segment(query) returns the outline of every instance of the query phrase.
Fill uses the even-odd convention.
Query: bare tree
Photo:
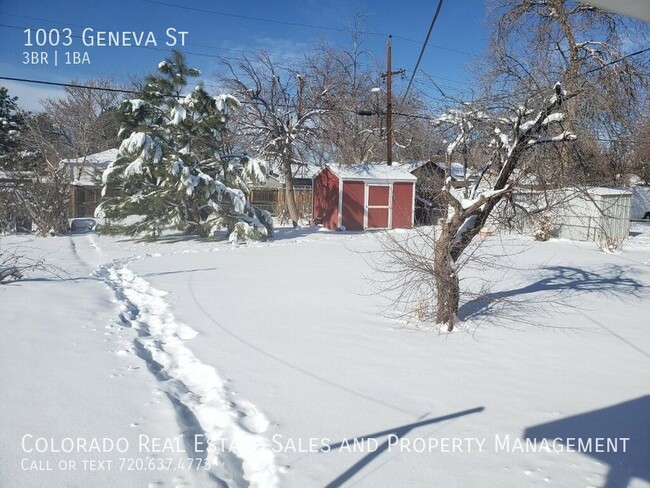
[[[460,290],[457,262],[487,222],[496,206],[511,193],[516,183],[516,174],[533,160],[527,156],[538,146],[574,140],[576,135],[559,127],[566,116],[558,110],[565,108],[567,101],[574,95],[568,95],[558,82],[550,93],[542,92],[507,110],[492,110],[488,107],[477,107],[465,106],[441,117],[439,122],[455,128],[456,137],[448,146],[449,155],[461,144],[475,132],[483,136],[483,141],[491,147],[491,157],[484,167],[480,176],[467,194],[452,189],[450,176],[446,179],[441,196],[452,210],[443,225],[433,247],[433,275],[436,298],[436,321],[441,324],[447,324],[448,330],[452,331],[459,306]]]
[[[11,188],[5,188],[2,196],[6,206],[16,208],[31,220],[40,235],[66,232],[70,200],[70,176],[65,168],[61,166],[62,159],[77,158],[82,163],[76,165],[77,172],[72,178],[79,178],[84,170],[85,158],[91,154],[116,147],[119,142],[117,138],[118,126],[115,116],[115,108],[122,95],[111,79],[89,80],[81,86],[73,81],[71,87],[66,87],[66,96],[62,99],[49,98],[43,101],[44,110],[36,114],[22,114],[23,129],[20,133],[20,144],[23,149],[19,164],[14,164],[14,169],[31,172],[21,176]]]
[[[439,118],[438,126],[446,126],[451,134],[447,160],[449,164],[454,154],[467,152],[468,143],[492,152],[473,187],[460,192],[453,189],[450,176],[445,182],[442,197],[451,210],[438,235],[424,248],[433,254],[429,269],[424,272],[422,254],[408,249],[396,252],[405,269],[428,275],[435,295],[436,321],[453,330],[460,300],[459,264],[475,238],[490,220],[498,207],[517,208],[511,196],[514,188],[529,176],[543,185],[553,180],[554,188],[569,183],[603,180],[603,175],[619,174],[618,162],[631,152],[623,144],[631,123],[640,116],[640,98],[647,87],[647,59],[623,51],[624,31],[633,24],[584,4],[563,0],[502,0],[494,3],[497,15],[488,66],[486,95],[482,101],[462,105]],[[580,143],[564,144],[579,137]],[[566,102],[580,93],[579,98]],[[547,86],[554,86],[550,94]]]
[[[340,48],[325,44],[318,45],[314,51],[308,55],[306,60],[308,72],[323,94],[323,100],[329,110],[321,117],[321,127],[317,149],[321,160],[325,162],[335,162],[343,164],[365,163],[381,157],[383,146],[381,140],[385,130],[379,95],[372,90],[378,86],[379,72],[369,67],[373,61],[370,54],[363,49],[363,39],[358,31],[352,31],[352,44],[350,48]],[[364,111],[369,115],[360,115]]]
[[[631,151],[629,142],[636,122],[643,114],[641,100],[648,87],[649,55],[634,55],[631,40],[648,39],[649,25],[592,7],[586,3],[567,0],[493,0],[492,5],[492,30],[491,47],[483,74],[494,96],[494,90],[500,91],[504,99],[512,100],[512,95],[521,96],[559,81],[568,93],[581,93],[580,97],[566,109],[564,127],[579,136],[578,143],[560,148],[559,158],[560,167],[553,163],[555,180],[562,179],[568,183],[617,184],[619,175],[624,174]]]
[[[25,143],[32,149],[31,153],[35,168],[26,180],[21,182],[19,187],[14,188],[12,195],[13,202],[25,212],[36,227],[36,232],[41,235],[61,233],[67,231],[67,221],[70,199],[70,181],[66,169],[62,167],[60,163],[62,158],[60,147],[51,135],[53,130],[50,117],[42,114],[26,117]]]
[[[290,68],[281,66],[266,52],[260,52],[251,57],[244,55],[235,63],[223,60],[228,72],[219,76],[226,88],[234,93],[243,105],[242,109],[236,120],[237,129],[241,135],[242,141],[260,157],[268,160],[279,168],[285,180],[285,196],[290,218],[295,228],[300,217],[293,190],[294,168],[308,163],[308,157],[305,153],[314,143],[317,127],[317,119],[325,111],[323,93],[318,90],[300,67]]]
[[[76,158],[82,162],[78,167],[78,178],[83,170],[83,162],[88,155],[117,147],[119,143],[118,133],[119,127],[115,114],[117,107],[123,98],[123,94],[116,90],[120,89],[112,79],[87,80],[83,84],[72,81],[71,84],[84,86],[70,86],[65,88],[66,97],[62,98],[50,98],[43,101],[44,109],[40,117],[45,120],[41,127],[42,131],[47,126],[47,146],[63,159]]]

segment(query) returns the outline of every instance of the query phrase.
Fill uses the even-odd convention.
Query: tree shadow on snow
[[[221,269],[217,267],[208,267],[206,268],[200,268],[184,269],[167,271],[155,272],[140,273],[139,276],[143,277],[162,276],[180,274],[186,274],[198,272],[213,271]]]
[[[603,488],[626,488],[633,477],[650,482],[650,394],[626,402],[547,423],[526,428],[523,436],[525,440],[534,442],[541,449],[543,439],[556,450],[560,449],[577,451],[609,466],[606,482]],[[568,463],[573,461],[568,454],[563,460]]]
[[[127,236],[115,241],[119,243],[147,243],[168,244],[172,244],[188,242],[205,242],[205,243],[226,241],[228,236],[226,234],[213,237],[200,237],[196,235],[181,233],[172,233],[157,237],[154,239],[146,237],[134,236]]]
[[[463,304],[459,309],[458,315],[461,320],[506,318],[529,322],[537,315],[555,311],[560,307],[568,307],[575,308],[579,301],[579,295],[584,293],[595,294],[604,297],[634,298],[639,299],[648,295],[649,287],[632,277],[635,270],[630,266],[611,265],[594,271],[568,266],[550,266],[541,268],[541,278],[530,284],[504,291],[479,293],[476,297]],[[569,298],[575,299],[569,304]]]
[[[228,242],[229,235],[227,231],[222,231],[211,237],[200,237],[196,235],[181,233],[171,233],[160,236],[155,239],[137,236],[131,237],[125,237],[116,241],[120,243],[147,243],[172,244],[188,242],[209,243],[221,243]],[[317,226],[307,226],[298,228],[284,227],[275,228],[273,236],[265,242],[270,242],[296,239],[318,233],[321,227]]]
[[[433,424],[476,413],[483,412],[484,406],[471,409],[431,419],[422,420],[417,422],[381,431],[344,440],[344,441],[329,445],[321,450],[321,452],[327,452],[342,448],[347,445],[351,449],[356,445],[364,445],[368,440],[386,437],[386,440],[382,443],[368,448],[368,454],[324,487],[329,488],[336,488],[342,486],[383,453],[390,450],[392,446],[398,445],[400,439],[408,435],[412,430]]]
[[[307,236],[318,233],[320,228],[319,226],[308,226],[306,227],[299,227],[295,229],[287,227],[282,227],[274,229],[274,236],[269,240],[270,242],[287,240],[291,240]]]

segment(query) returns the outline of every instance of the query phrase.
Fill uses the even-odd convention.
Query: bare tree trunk
[[[447,324],[447,330],[452,332],[459,305],[459,299],[460,293],[459,282],[454,263],[450,252],[453,245],[453,241],[455,234],[452,230],[449,225],[444,225],[441,235],[435,244],[434,253],[434,276],[437,301],[436,322],[440,324]]]
[[[190,202],[188,212],[188,217],[189,225],[185,231],[185,234],[190,235],[196,235],[203,238],[208,236],[206,229],[200,224],[201,220],[200,212],[198,206],[195,202]]]
[[[285,199],[290,218],[292,220],[292,224],[295,229],[298,225],[298,221],[300,217],[297,207],[293,186],[293,175],[291,169],[291,162],[285,162],[283,166],[285,181]]]

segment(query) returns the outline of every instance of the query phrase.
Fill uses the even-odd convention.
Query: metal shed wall
[[[566,202],[560,206],[554,220],[558,228],[558,237],[582,241],[593,241],[597,242],[607,238],[622,240],[628,236],[630,227],[631,194],[626,192],[604,189],[593,189],[586,192],[577,193],[573,198],[568,197]]]
[[[535,218],[545,217],[549,219],[555,228],[555,233],[558,237],[581,241],[592,241],[599,242],[605,238],[624,239],[629,235],[631,204],[631,193],[621,190],[605,188],[593,188],[587,190],[573,189],[553,190],[545,193],[540,191],[525,191],[514,194],[513,199],[517,204],[529,211],[534,211],[545,207],[548,203],[548,210],[540,214],[535,214]],[[529,219],[522,212],[516,224],[517,229],[526,233],[532,233],[538,230],[538,224],[535,219]]]

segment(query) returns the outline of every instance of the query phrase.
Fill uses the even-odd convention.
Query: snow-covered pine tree
[[[24,124],[24,118],[18,109],[17,102],[18,98],[9,96],[7,88],[0,86],[0,168],[6,168],[13,169],[16,164],[16,157],[20,144],[19,136]]]
[[[103,175],[102,201],[95,214],[112,223],[106,226],[107,232],[124,232],[131,235],[143,233],[155,239],[164,229],[176,229],[200,236],[211,236],[220,229],[229,229],[231,240],[263,239],[272,236],[272,222],[268,212],[261,211],[247,202],[248,185],[253,182],[264,182],[268,170],[264,161],[244,155],[229,155],[225,153],[224,135],[229,111],[239,107],[238,100],[228,94],[212,98],[200,84],[184,97],[190,79],[200,76],[199,70],[187,66],[183,54],[174,50],[172,56],[159,64],[157,74],[147,77],[141,98],[124,101],[119,110],[121,144],[117,160],[109,165]]]

